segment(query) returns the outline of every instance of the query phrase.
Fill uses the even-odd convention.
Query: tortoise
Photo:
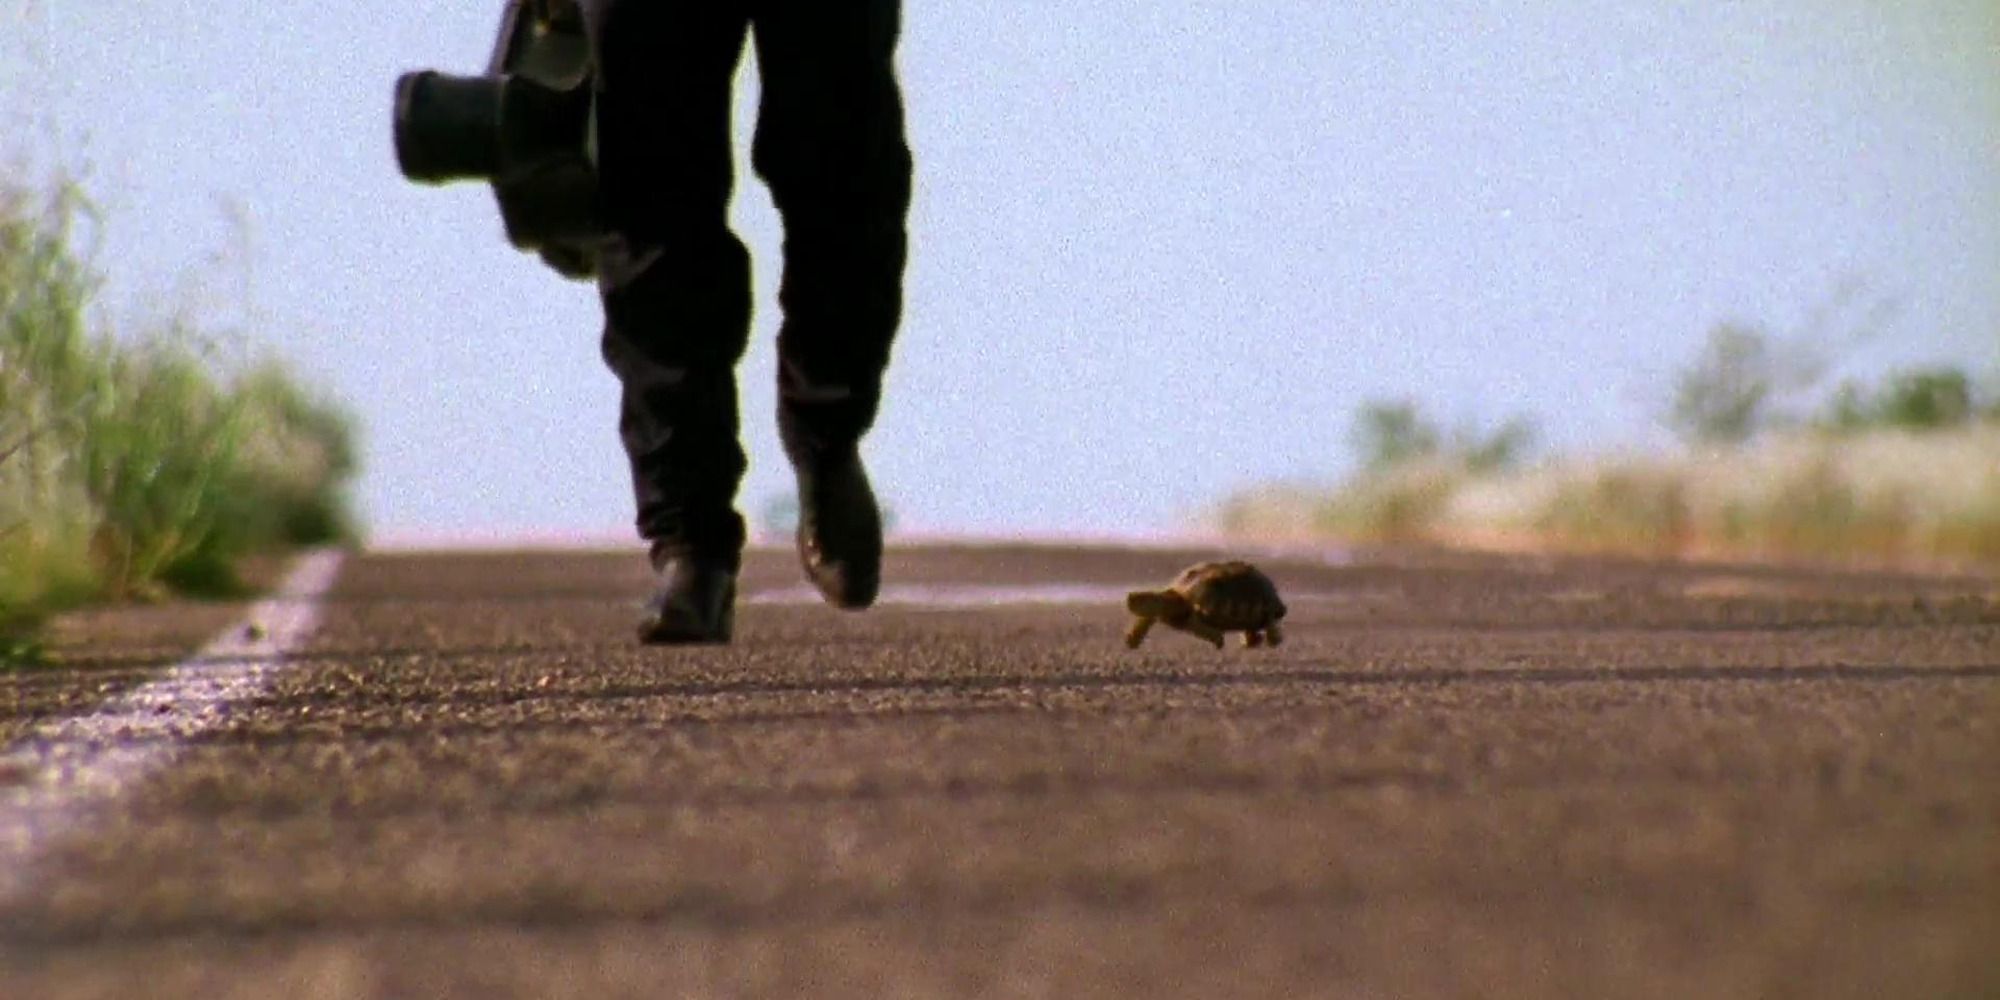
[[[1249,563],[1237,560],[1201,562],[1185,569],[1165,590],[1129,592],[1125,606],[1136,618],[1125,634],[1127,647],[1138,647],[1155,621],[1200,637],[1221,649],[1226,632],[1242,631],[1245,646],[1279,645],[1284,638],[1279,625],[1287,610],[1270,578]]]

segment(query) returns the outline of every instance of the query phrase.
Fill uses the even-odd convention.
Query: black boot
[[[656,545],[651,556],[658,585],[645,607],[645,613],[638,627],[638,638],[645,644],[724,644],[731,640],[738,566],[728,560],[700,556],[675,546]]]
[[[873,605],[879,590],[884,535],[880,513],[859,454],[850,449],[794,461],[799,485],[800,516],[796,544],[805,573],[829,604],[856,611]]]

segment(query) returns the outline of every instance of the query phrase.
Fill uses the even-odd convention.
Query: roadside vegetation
[[[275,359],[256,357],[185,317],[167,317],[138,330],[112,330],[96,300],[100,281],[83,247],[93,219],[85,194],[67,181],[32,189],[0,179],[0,662],[32,656],[37,622],[56,609],[96,599],[154,599],[170,593],[223,596],[241,590],[238,569],[245,557],[347,539],[353,530],[344,493],[356,459],[349,417]]]
[[[1334,487],[1268,487],[1229,497],[1214,512],[1215,526],[1230,536],[1300,541],[1316,539],[1688,557],[1769,558],[1964,565],[2000,565],[2000,394],[1958,368],[1943,366],[1894,372],[1876,381],[1826,384],[1826,367],[1811,354],[1754,329],[1727,325],[1713,329],[1700,355],[1675,376],[1662,417],[1680,446],[1658,452],[1531,458],[1534,424],[1520,417],[1490,431],[1445,433],[1410,402],[1369,403],[1354,423],[1359,471]]]

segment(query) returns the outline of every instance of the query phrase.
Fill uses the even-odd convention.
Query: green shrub
[[[50,601],[73,599],[94,585],[88,562],[88,532],[81,515],[84,502],[67,449],[96,376],[85,325],[86,306],[96,287],[94,278],[71,251],[75,227],[88,208],[75,188],[61,184],[46,196],[0,183],[0,637],[10,645]]]
[[[305,387],[281,365],[268,361],[247,370],[232,385],[233,403],[240,408],[243,431],[231,496],[255,502],[239,505],[239,523],[253,527],[255,535],[290,545],[316,545],[349,540],[357,532],[343,493],[328,489],[328,483],[345,483],[358,469],[358,456],[353,439],[353,417],[334,401]]]
[[[92,326],[91,308],[99,280],[77,249],[80,226],[91,220],[88,204],[71,184],[58,184],[42,196],[0,183],[0,647],[9,645],[47,609],[94,596],[151,596],[169,589],[220,594],[238,590],[234,567],[244,555],[288,546],[341,540],[353,534],[343,491],[356,466],[349,417],[305,388],[278,362],[238,365],[192,324],[176,320],[132,338]]]
[[[1486,431],[1474,424],[1462,424],[1448,434],[1413,401],[1376,401],[1365,402],[1358,412],[1349,435],[1365,476],[1378,474],[1415,462],[1442,462],[1461,465],[1472,472],[1489,472],[1515,468],[1525,459],[1535,443],[1538,432],[1533,421],[1517,415]]]
[[[86,495],[96,516],[92,551],[110,594],[122,597],[162,583],[168,568],[190,559],[226,559],[235,525],[228,521],[230,476],[243,430],[242,410],[218,392],[206,361],[190,346],[184,331],[172,330],[133,346],[106,343],[103,376],[75,442]]]
[[[1883,385],[1872,390],[1851,381],[1841,385],[1818,422],[1822,428],[1843,433],[1882,428],[1924,431],[1948,429],[1972,422],[1981,416],[1977,389],[1968,373],[1955,368],[1939,367],[1893,373]]]

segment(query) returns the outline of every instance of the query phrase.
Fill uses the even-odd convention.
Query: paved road
[[[896,551],[886,606],[848,615],[807,602],[787,554],[756,555],[732,648],[644,651],[625,641],[641,569],[630,553],[373,555],[347,561],[303,650],[258,690],[154,740],[159,770],[73,810],[23,855],[24,885],[0,901],[0,997],[403,997],[407,996],[1988,997],[2000,994],[2000,592],[1993,581],[1416,555],[1266,562],[1293,605],[1289,642],[1277,651],[1217,650],[1168,632],[1126,652],[1116,594],[1166,577],[1199,553],[1017,547]],[[15,787],[40,782],[32,746],[54,721],[141,687],[228,615],[164,607],[102,613],[69,624],[69,668],[1,677]]]

